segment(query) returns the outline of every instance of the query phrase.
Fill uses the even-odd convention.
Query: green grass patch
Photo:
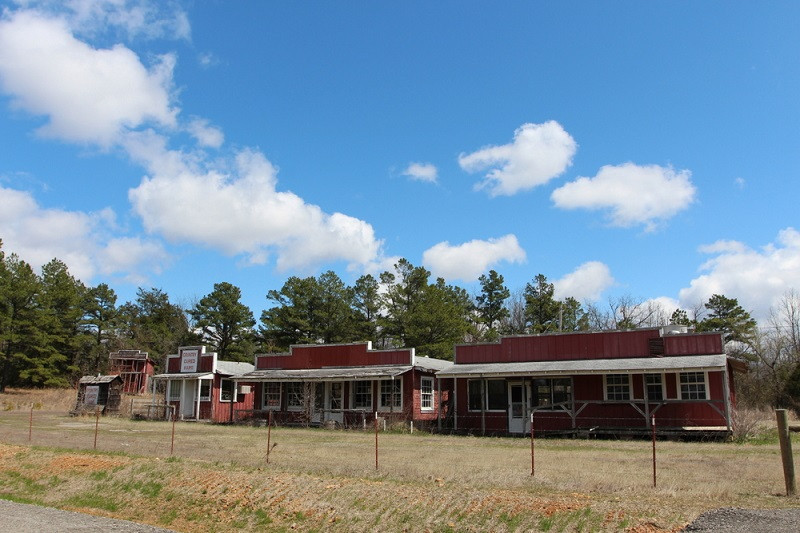
[[[94,491],[84,493],[75,495],[62,502],[64,506],[92,508],[104,510],[110,512],[115,512],[119,509],[120,505],[112,496],[106,493],[102,493]]]

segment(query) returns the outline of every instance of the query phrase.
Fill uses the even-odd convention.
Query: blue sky
[[[315,275],[332,268],[349,284],[363,273],[380,273],[402,257],[474,293],[479,275],[495,268],[514,291],[540,273],[556,284],[557,294],[600,305],[621,295],[690,309],[717,292],[736,299],[762,319],[788,290],[800,288],[800,235],[797,212],[800,168],[800,5],[795,2],[435,2],[156,2],[116,0],[2,2],[0,22],[0,234],[5,252],[15,252],[37,267],[58,256],[87,284],[109,283],[123,301],[134,298],[137,286],[162,288],[177,302],[187,306],[224,280],[238,285],[256,317],[267,304],[266,291],[279,288],[290,275]]]

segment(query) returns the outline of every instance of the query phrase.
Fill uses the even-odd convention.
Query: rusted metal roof
[[[443,378],[460,377],[504,376],[573,375],[599,374],[612,373],[654,373],[688,371],[723,370],[726,365],[726,356],[722,354],[705,355],[643,358],[573,360],[565,361],[457,364],[436,373],[437,377]]]
[[[123,380],[119,375],[99,375],[97,376],[83,376],[78,383],[83,384],[97,384],[110,383],[116,379]]]

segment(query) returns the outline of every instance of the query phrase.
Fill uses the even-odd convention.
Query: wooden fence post
[[[789,435],[788,413],[786,409],[777,409],[776,413],[781,453],[785,482],[787,496],[793,496],[796,492],[796,484],[790,433]]]

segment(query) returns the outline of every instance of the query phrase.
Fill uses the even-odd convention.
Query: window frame
[[[678,385],[679,398],[683,401],[707,401],[709,398],[709,394],[708,371],[689,371],[678,373],[677,385]],[[702,385],[703,398],[698,397],[696,398],[690,396],[696,395],[698,391],[687,391],[687,394],[684,394],[684,384],[688,387],[695,385]],[[700,375],[704,376],[702,381],[684,382],[684,376]]]
[[[201,379],[199,385],[199,401],[211,401],[213,393],[213,380],[209,379]],[[203,390],[204,385],[208,386],[207,394],[203,395]]]
[[[429,376],[421,376],[420,381],[420,410],[422,411],[429,412],[434,410],[434,378]],[[429,387],[429,391],[426,391],[426,387]]]
[[[502,378],[500,379],[469,379],[467,387],[468,412],[508,412],[508,381]],[[498,408],[490,408],[490,395],[491,383],[502,383],[502,395],[500,390],[492,391],[496,396],[495,400],[500,400],[503,406],[502,409]],[[481,392],[480,395],[481,406],[476,409],[473,401],[475,394],[470,389],[475,383]],[[484,380],[486,383],[486,387],[483,387]]]
[[[644,398],[649,402],[661,402],[666,400],[666,381],[663,374],[659,373],[657,374],[645,374],[644,383]],[[651,387],[659,386],[660,398],[653,398],[650,394],[650,386]],[[648,380],[652,377],[659,377],[659,383],[649,383]]]
[[[615,373],[611,374],[603,374],[603,381],[604,401],[611,402],[627,402],[632,401],[634,397],[631,376],[630,374],[622,373]],[[609,383],[609,378],[624,377],[627,383]],[[613,395],[608,393],[610,392],[609,387],[622,387],[627,385],[627,393],[623,390],[615,391]],[[618,394],[625,396],[627,396],[622,398],[612,397]]]
[[[219,399],[220,403],[230,403],[235,401],[236,391],[234,380],[222,378],[220,381],[220,390]],[[226,392],[226,384],[228,383],[231,385],[228,388],[231,390],[229,391],[230,397],[227,399],[225,399]]]
[[[351,386],[350,403],[352,409],[357,410],[365,410],[372,411],[374,405],[373,392],[373,380],[358,380],[352,382]],[[363,391],[359,391],[359,385],[364,386],[365,384],[368,389],[368,394],[369,402],[363,404],[358,401],[359,396],[360,397],[364,398],[367,393]]]
[[[283,382],[271,381],[269,382],[263,382],[262,388],[261,403],[262,410],[273,411],[278,411],[281,409],[283,388],[281,383]],[[269,387],[277,385],[278,390],[277,393],[277,404],[271,406],[267,399]],[[269,394],[274,397],[274,391],[270,391]]]
[[[532,408],[538,411],[561,411],[562,407],[556,404],[567,403],[571,405],[574,401],[574,395],[573,390],[574,386],[572,377],[541,377],[532,379],[532,384],[531,401],[536,400],[536,404],[532,404]],[[567,382],[568,391],[566,392],[567,398],[566,402],[556,401],[556,394],[555,390],[557,382]],[[539,390],[540,385],[537,385],[537,382],[546,382],[547,394],[549,397],[549,404],[542,405],[538,402],[542,396]],[[564,386],[563,383],[558,385]]]
[[[379,381],[378,394],[378,411],[402,411],[404,403],[403,392],[403,377],[399,376],[394,379],[384,379]],[[390,401],[393,400],[399,396],[399,405],[384,404],[384,395],[390,394]],[[397,390],[386,392],[384,390],[384,386],[387,382],[391,388],[392,386]],[[396,395],[398,391],[400,395]]]
[[[305,407],[305,383],[301,382],[286,382],[286,394],[287,402],[286,407],[287,411],[303,411]],[[298,397],[300,398],[300,405],[293,404],[292,400]],[[296,392],[291,390],[295,388],[299,388],[300,392],[299,397]]]
[[[169,388],[167,396],[169,402],[177,402],[181,401],[182,396],[183,382],[184,380],[173,379],[168,381]],[[175,387],[176,383],[179,386]],[[176,395],[175,390],[178,390]]]

